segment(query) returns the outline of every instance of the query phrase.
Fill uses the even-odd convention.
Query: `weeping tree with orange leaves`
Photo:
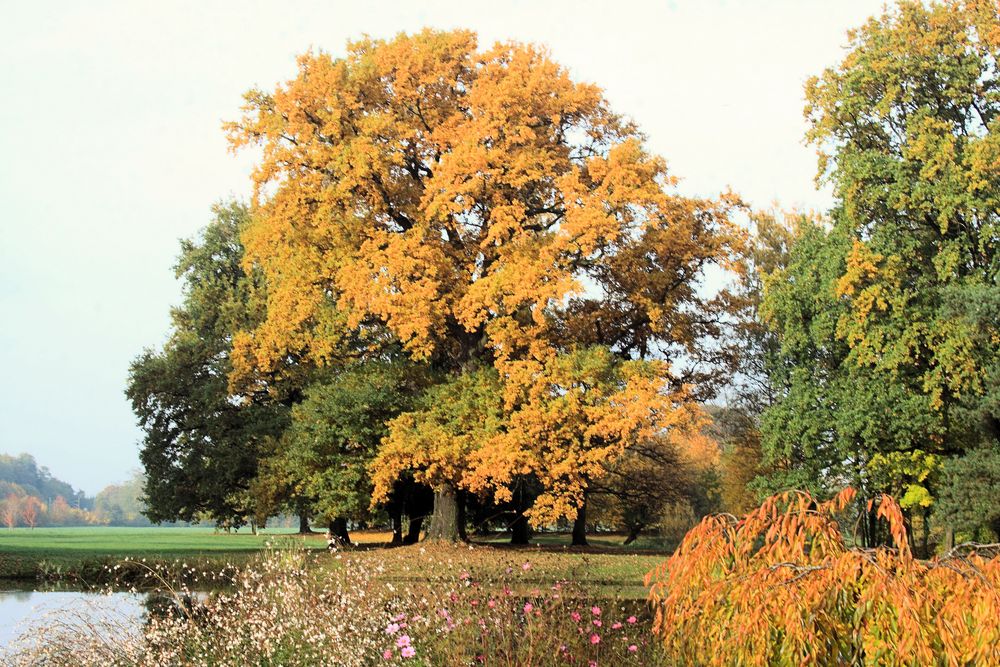
[[[916,559],[912,554],[902,509],[890,495],[869,502],[869,507],[886,525],[892,540],[891,546],[868,549],[849,548],[842,521],[856,494],[850,487],[824,503],[803,492],[788,492],[772,497],[740,520],[728,515],[708,517],[687,535],[672,557],[647,576],[656,613],[654,628],[664,641],[669,654],[683,664],[739,665],[983,665],[1000,663],[1000,545],[965,545],[927,562]]]
[[[680,424],[696,387],[703,391],[723,350],[706,342],[714,339],[730,305],[724,295],[706,296],[697,285],[708,266],[730,266],[741,237],[729,221],[731,198],[715,201],[680,197],[662,159],[649,153],[636,126],[610,109],[597,85],[576,82],[540,48],[509,42],[479,51],[474,33],[425,31],[384,41],[368,39],[350,44],[343,58],[317,53],[300,56],[298,75],[272,92],[250,91],[243,118],[228,126],[233,147],[260,145],[263,154],[254,174],[256,215],[244,238],[248,262],[260,267],[268,282],[267,318],[260,326],[235,336],[233,387],[247,387],[290,360],[321,365],[338,362],[346,347],[378,352],[393,344],[448,378],[419,411],[397,419],[372,470],[378,490],[407,470],[433,486],[438,497],[431,533],[449,539],[459,536],[456,495],[467,492],[506,494],[517,475],[548,474],[546,495],[532,512],[536,522],[576,515],[592,460],[616,455],[645,430]],[[683,373],[668,364],[682,353],[688,361]],[[565,367],[596,355],[604,361],[578,364],[575,377]],[[479,392],[484,381],[495,385],[487,403]],[[482,411],[504,417],[476,421]]]

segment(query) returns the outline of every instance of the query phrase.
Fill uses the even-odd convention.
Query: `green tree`
[[[143,492],[145,485],[145,476],[140,472],[135,472],[128,480],[121,484],[113,484],[106,487],[99,492],[95,498],[95,513],[99,521],[115,525],[129,525],[133,526],[148,525],[150,520],[145,516],[146,507],[143,501]]]
[[[966,537],[974,540],[993,533],[985,539],[991,541],[1000,541],[1000,465],[1000,447],[979,447],[962,457],[945,462],[938,511],[943,519]]]
[[[881,492],[900,493],[906,511],[920,510],[925,519],[934,499],[934,486],[941,458],[960,455],[970,447],[1000,437],[996,381],[1000,346],[997,245],[1000,238],[1000,144],[997,139],[1000,105],[996,58],[1000,35],[997,4],[975,1],[933,3],[903,2],[851,33],[846,59],[807,84],[809,136],[821,153],[819,180],[831,183],[839,200],[829,230],[807,226],[795,241],[787,267],[768,279],[763,311],[782,343],[772,374],[783,390],[779,401],[765,412],[762,427],[764,452],[779,469],[764,486],[798,486],[825,493],[850,482],[861,488],[863,500]],[[867,540],[877,540],[875,516],[869,516]]]
[[[213,207],[214,218],[196,240],[183,240],[175,275],[184,281],[183,304],[172,310],[172,333],[161,350],[147,350],[132,363],[126,393],[145,435],[140,456],[147,476],[144,489],[145,513],[152,521],[195,520],[200,513],[207,512],[221,525],[241,525],[253,511],[247,491],[257,472],[260,449],[266,438],[282,433],[288,419],[281,391],[285,385],[275,382],[262,391],[240,398],[228,392],[232,332],[253,325],[258,319],[262,282],[258,275],[244,271],[240,231],[250,220],[246,207],[236,202]]]
[[[38,465],[34,457],[26,453],[16,455],[0,454],[0,494],[16,485],[19,494],[32,495],[47,503],[59,496],[76,505],[85,508],[91,505],[92,499],[85,496],[84,492],[73,489],[71,485],[53,477],[47,467]]]
[[[756,484],[765,493],[791,488],[805,489],[824,497],[849,484],[859,489],[859,506],[878,493],[894,490],[897,480],[886,475],[890,468],[873,462],[875,456],[926,452],[940,426],[930,405],[931,399],[926,393],[912,391],[903,380],[888,371],[857,364],[851,357],[851,348],[838,332],[838,324],[851,305],[836,294],[836,285],[843,274],[850,242],[839,225],[827,230],[821,223],[803,222],[791,247],[787,266],[769,275],[761,314],[778,335],[780,349],[770,368],[771,381],[781,390],[778,398],[761,417],[761,446],[768,471]],[[877,524],[872,516],[863,526],[866,541],[878,541]]]
[[[412,407],[428,382],[428,373],[419,366],[405,361],[369,360],[350,365],[326,381],[316,382],[306,390],[304,400],[293,408],[286,444],[282,455],[285,459],[284,469],[303,494],[310,499],[314,515],[331,522],[331,529],[343,539],[348,539],[344,525],[347,520],[359,521],[370,518],[372,484],[368,469],[383,438],[388,435],[388,422]],[[401,527],[402,498],[407,492],[405,481],[397,480],[387,504],[393,523],[394,542],[402,541]]]
[[[761,416],[765,410],[779,400],[782,392],[773,369],[780,355],[781,344],[777,331],[765,321],[762,312],[764,285],[768,277],[787,266],[791,247],[800,226],[812,222],[809,216],[772,210],[754,212],[750,215],[751,229],[744,251],[742,264],[732,296],[734,304],[734,322],[728,333],[733,362],[733,368],[725,395],[725,407],[709,407],[713,421],[711,429],[722,448],[719,470],[722,504],[730,513],[741,514],[757,506],[760,499],[750,483],[766,471],[761,443]]]
[[[929,449],[953,455],[985,437],[1000,438],[1000,414],[997,410],[995,373],[1000,355],[1000,311],[996,307],[1000,276],[1000,86],[996,57],[1000,46],[1000,7],[992,0],[951,0],[928,4],[907,0],[851,33],[850,51],[842,63],[807,84],[809,137],[821,151],[821,179],[832,184],[843,207],[835,222],[849,245],[843,271],[836,284],[836,294],[848,304],[837,320],[837,335],[849,344],[851,362],[890,376],[908,396],[924,395],[937,423],[923,435]]]

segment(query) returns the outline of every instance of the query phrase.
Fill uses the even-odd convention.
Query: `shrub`
[[[683,664],[723,665],[860,664],[870,665],[1000,664],[1000,558],[971,544],[928,562],[913,558],[899,505],[889,495],[867,508],[887,523],[893,546],[866,550],[849,548],[837,522],[856,495],[849,488],[828,502],[820,502],[803,492],[774,495],[740,521],[728,516],[708,517],[692,530],[669,560],[648,575],[655,612],[654,631],[660,635],[669,658]]]

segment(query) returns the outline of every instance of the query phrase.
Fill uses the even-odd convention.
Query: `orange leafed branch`
[[[914,560],[906,535],[901,508],[889,495],[868,507],[887,523],[894,546],[868,550],[850,548],[837,521],[853,503],[855,492],[847,488],[830,501],[821,502],[802,492],[787,492],[772,497],[740,520],[730,516],[710,516],[688,534],[673,556],[646,577],[656,611],[655,628],[671,654],[689,663],[710,665],[841,664],[914,665],[941,664],[1000,664],[1000,559],[979,548],[926,561]]]

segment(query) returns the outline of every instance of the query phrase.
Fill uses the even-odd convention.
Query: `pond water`
[[[82,623],[112,623],[117,627],[126,626],[138,628],[145,615],[150,594],[122,592],[101,593],[76,590],[46,590],[20,589],[15,585],[0,582],[0,654],[15,638],[31,631],[31,628],[47,622],[58,621],[75,624]]]

